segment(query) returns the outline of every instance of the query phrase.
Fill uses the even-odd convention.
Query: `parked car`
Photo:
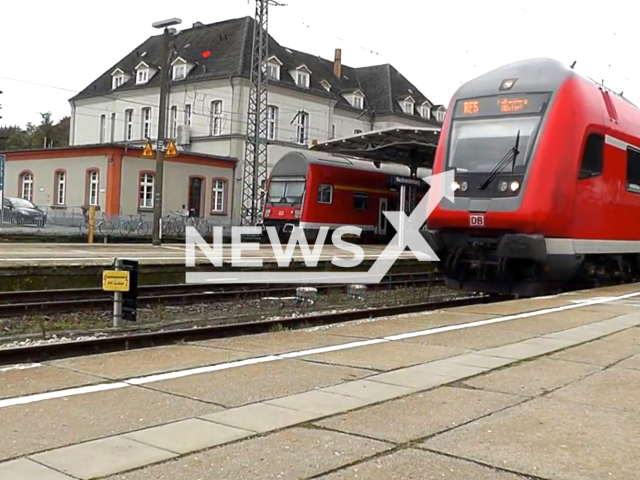
[[[29,201],[25,199],[12,197],[3,197],[3,222],[12,224],[13,225],[29,225],[41,227],[45,227],[47,218],[45,212]]]

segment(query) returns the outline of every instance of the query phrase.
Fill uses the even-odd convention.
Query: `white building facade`
[[[314,139],[319,141],[394,127],[440,126],[444,118],[444,106],[433,104],[412,84],[389,64],[355,69],[342,65],[340,49],[332,61],[282,47],[270,36],[269,51],[270,57],[264,68],[269,77],[268,98],[268,159],[269,169],[288,151],[306,148]],[[234,158],[240,162],[235,180],[234,211],[240,213],[242,164],[245,154],[248,103],[251,86],[250,79],[251,45],[254,23],[252,18],[247,17],[208,25],[194,24],[192,28],[178,32],[173,37],[170,61],[170,88],[167,109],[166,138],[175,140],[180,151]],[[70,101],[72,107],[70,145],[122,144],[137,146],[157,140],[160,96],[161,36],[155,36],[143,43]]]

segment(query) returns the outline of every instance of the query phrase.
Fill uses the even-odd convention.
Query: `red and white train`
[[[329,227],[328,240],[332,231],[342,226],[355,226],[363,229],[359,238],[349,240],[370,243],[388,242],[396,233],[382,211],[399,211],[400,187],[394,180],[396,176],[410,178],[409,168],[401,165],[382,164],[378,169],[372,162],[305,151],[293,151],[284,155],[274,166],[269,177],[263,217],[263,227],[274,227],[280,232],[286,234],[291,232],[294,226],[302,227],[307,239],[315,239],[321,226]],[[417,190],[417,201],[421,198],[430,186],[424,182]],[[431,174],[429,169],[419,169],[418,177],[423,178]]]
[[[441,260],[447,282],[452,288],[527,295],[543,293],[574,280],[608,278],[633,279],[640,271],[640,110],[627,100],[555,60],[533,59],[513,63],[489,72],[464,84],[451,100],[436,153],[433,174],[455,170],[454,201],[443,199],[430,216],[425,236]]]

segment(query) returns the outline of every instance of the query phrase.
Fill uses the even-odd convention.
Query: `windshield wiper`
[[[515,162],[518,154],[520,153],[518,149],[519,143],[520,134],[520,130],[518,130],[515,145],[507,153],[498,163],[494,168],[483,180],[478,187],[479,190],[483,190],[490,184],[500,171],[502,171],[511,160],[512,164],[512,173],[515,169]]]

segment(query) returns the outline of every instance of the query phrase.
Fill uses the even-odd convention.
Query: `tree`
[[[70,129],[70,116],[63,117],[57,124],[53,124],[51,111],[44,113],[40,113],[41,117],[41,124],[36,126],[32,122],[28,123],[25,130],[18,126],[10,126],[0,127],[0,151],[12,151],[30,149],[38,149],[68,146],[69,133]]]

